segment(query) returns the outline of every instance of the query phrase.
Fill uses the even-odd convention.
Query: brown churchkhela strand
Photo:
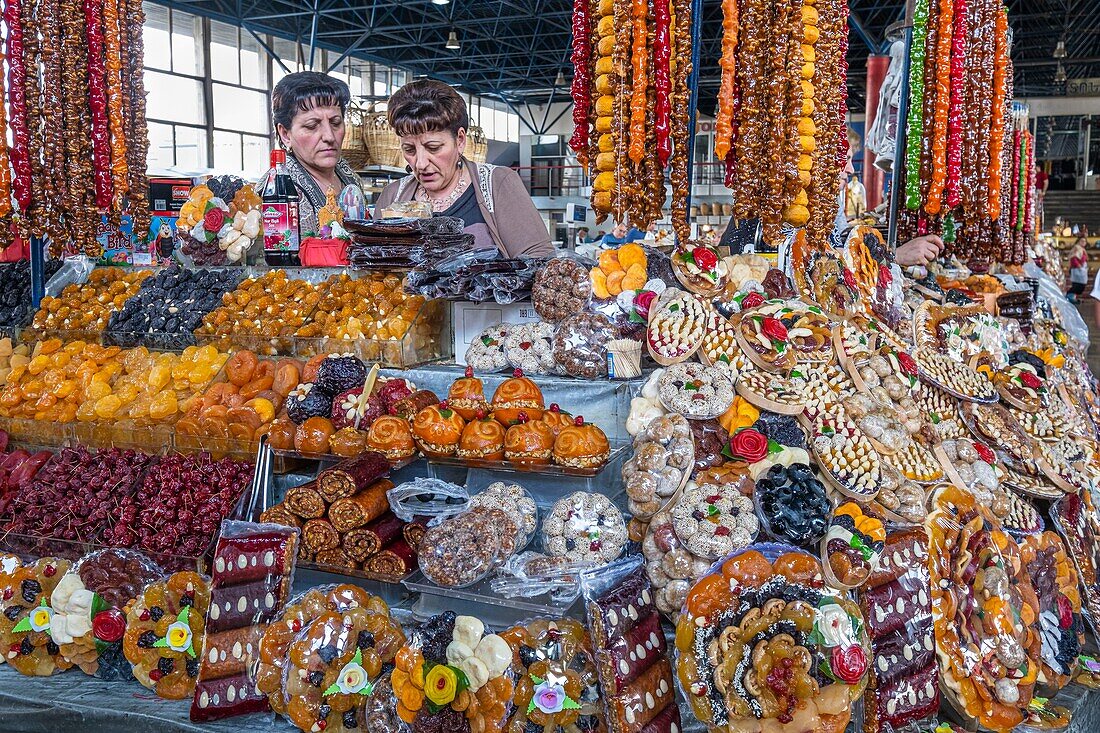
[[[688,158],[690,119],[690,92],[687,81],[692,71],[692,40],[691,36],[692,20],[692,0],[672,0],[675,11],[675,26],[674,57],[676,64],[673,82],[672,133],[674,144],[670,169],[670,179],[672,183],[672,222],[677,238],[682,242],[687,242],[690,235],[688,200],[691,184],[688,173],[689,162]]]
[[[144,85],[143,50],[143,31],[145,16],[142,0],[127,0],[125,13],[120,13],[120,26],[126,26],[125,38],[128,46],[127,63],[124,67],[123,86],[130,96],[128,124],[125,134],[127,142],[127,164],[129,180],[129,206],[132,217],[134,237],[143,242],[149,233],[150,219],[146,165],[148,150],[148,131],[146,119],[146,94]]]

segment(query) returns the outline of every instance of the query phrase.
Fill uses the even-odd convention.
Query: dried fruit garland
[[[583,165],[587,165],[589,152],[589,118],[591,102],[592,67],[591,62],[592,45],[590,15],[591,3],[587,0],[575,0],[572,19],[573,41],[571,60],[574,66],[575,71],[571,87],[571,94],[574,104],[573,114],[574,132],[569,143]]]

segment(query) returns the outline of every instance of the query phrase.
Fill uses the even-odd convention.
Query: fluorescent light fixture
[[[449,50],[458,50],[462,47],[455,31],[451,30],[448,37],[445,47]]]
[[[432,4],[441,5],[446,5],[450,3],[450,0],[431,0]]]

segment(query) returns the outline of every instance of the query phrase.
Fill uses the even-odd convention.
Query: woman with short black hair
[[[362,182],[340,154],[346,130],[344,119],[351,93],[343,81],[317,72],[307,71],[289,74],[279,81],[272,94],[272,116],[278,142],[287,152],[286,167],[300,193],[299,210],[301,234],[319,231],[317,211],[325,206],[325,194],[331,188],[338,195],[348,186],[353,186],[362,197]]]
[[[430,205],[433,213],[463,219],[466,233],[474,235],[476,249],[496,248],[506,257],[552,255],[553,249],[547,228],[517,173],[507,167],[473,163],[465,158],[469,120],[466,104],[450,85],[425,79],[408,83],[390,97],[387,110],[390,125],[400,138],[402,153],[411,175],[387,185],[376,203],[377,214],[395,202],[421,201]]]

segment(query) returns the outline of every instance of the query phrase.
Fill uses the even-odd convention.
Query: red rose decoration
[[[785,341],[788,337],[787,329],[781,321],[772,317],[767,317],[762,320],[761,327],[761,331],[765,336],[774,341]]]
[[[203,226],[205,231],[209,234],[216,235],[225,223],[226,217],[225,211],[215,206],[205,213],[203,217]]]
[[[831,668],[835,677],[847,684],[853,685],[858,683],[866,673],[868,665],[866,655],[862,647],[857,644],[846,648],[834,647],[831,654]]]
[[[899,365],[904,373],[909,376],[916,376],[918,372],[917,364],[916,363],[909,354],[902,352],[897,352],[897,358]]]
[[[1039,389],[1042,385],[1042,381],[1037,376],[1026,370],[1022,370],[1019,374],[1020,381],[1023,386],[1033,389]]]
[[[764,303],[764,298],[762,294],[754,291],[749,293],[742,299],[741,304],[742,310],[758,307]]]
[[[760,432],[750,427],[737,432],[730,440],[730,451],[733,456],[749,463],[754,463],[764,459],[768,453],[768,439]]]
[[[654,291],[648,290],[643,290],[636,295],[633,302],[635,310],[642,319],[648,319],[650,306],[657,297],[657,295]]]
[[[111,609],[96,614],[92,623],[93,634],[96,639],[106,642],[115,642],[122,638],[126,629],[126,618],[118,609]]]
[[[993,464],[995,460],[995,454],[989,447],[984,444],[979,442],[975,442],[974,445],[976,451],[981,459],[988,464]]]
[[[880,264],[879,269],[879,283],[884,287],[889,287],[892,283],[892,273],[888,265]]]
[[[855,277],[851,270],[847,268],[843,268],[843,280],[845,284],[848,288],[853,290],[857,289]]]
[[[699,246],[692,250],[692,257],[696,265],[700,268],[707,271],[713,270],[717,266],[718,260],[717,254],[708,248]]]

